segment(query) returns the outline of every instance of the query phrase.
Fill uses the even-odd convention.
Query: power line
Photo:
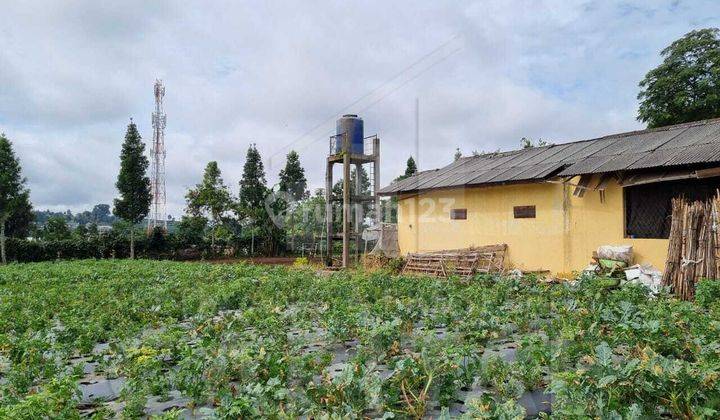
[[[428,66],[424,68],[412,77],[406,80],[385,94],[358,111],[362,112],[370,108],[388,97],[409,83],[415,80],[429,70],[463,49],[463,46],[453,50],[448,54],[435,61]],[[331,129],[319,137],[298,149],[300,151],[326,138],[335,131]]]
[[[319,128],[328,123],[334,121],[337,116],[349,108],[356,105],[365,99],[369,97],[382,89],[416,66],[447,46],[458,38],[460,34],[456,34],[448,40],[432,50],[401,70],[372,90],[350,103],[341,108],[340,110],[321,122],[311,128],[287,144],[283,146],[276,152],[269,156],[268,160],[281,153]],[[440,60],[442,62],[447,56]],[[436,61],[433,65],[438,63]]]

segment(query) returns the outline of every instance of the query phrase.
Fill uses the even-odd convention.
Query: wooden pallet
[[[412,253],[407,255],[402,274],[418,274],[446,278],[452,275],[468,278],[479,273],[501,272],[503,268],[505,253],[508,245],[503,244],[482,247],[454,250],[448,250],[420,253]]]

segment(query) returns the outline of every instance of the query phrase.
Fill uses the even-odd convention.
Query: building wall
[[[625,238],[625,218],[623,188],[616,183],[611,183],[605,191],[605,201],[601,203],[599,191],[589,191],[581,198],[572,196],[572,187],[568,188],[569,206],[569,219],[568,246],[565,252],[566,261],[565,266],[566,271],[577,270],[586,266],[591,253],[602,245],[633,245],[635,263],[651,264],[660,270],[664,270],[669,242],[667,239],[637,239]]]
[[[572,187],[554,183],[538,183],[472,188],[462,188],[430,191],[419,195],[400,197],[398,213],[398,230],[401,253],[447,249],[502,243],[508,244],[507,266],[527,270],[549,270],[555,273],[582,270],[589,262],[593,251],[600,245],[633,244],[637,262],[654,264],[659,269],[663,269],[668,244],[666,239],[624,239],[624,212],[622,188],[616,184],[608,186],[605,193],[605,201],[601,203],[599,191],[589,191],[581,198],[572,196]],[[514,219],[513,206],[536,205],[536,218]],[[450,220],[450,211],[454,208],[467,208],[467,220]]]

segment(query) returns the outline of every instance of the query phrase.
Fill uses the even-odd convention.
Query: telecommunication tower
[[[153,199],[151,204],[150,215],[148,219],[148,232],[150,232],[156,227],[161,227],[166,230],[167,226],[166,201],[165,168],[165,161],[166,153],[164,141],[165,136],[166,118],[163,107],[163,100],[165,93],[165,88],[161,79],[156,79],[154,86],[155,106],[155,110],[152,114],[153,137],[151,151],[151,190]]]

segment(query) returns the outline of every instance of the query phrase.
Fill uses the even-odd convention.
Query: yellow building
[[[379,194],[398,196],[398,236],[401,254],[504,243],[508,245],[505,265],[524,270],[549,270],[555,273],[583,270],[591,260],[592,253],[601,245],[632,245],[636,263],[649,263],[662,271],[667,254],[671,198],[682,195],[690,199],[705,199],[715,194],[720,184],[720,120],[709,120],[657,129],[618,134],[590,140],[461,158],[444,168],[422,172],[383,188]]]

